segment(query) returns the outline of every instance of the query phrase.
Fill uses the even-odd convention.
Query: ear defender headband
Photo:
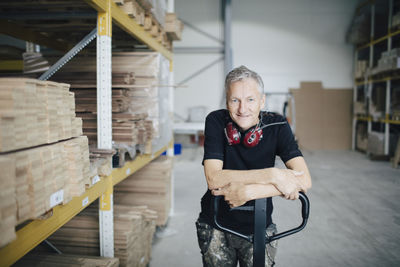
[[[263,129],[270,126],[286,124],[286,120],[285,122],[278,122],[265,125],[264,124],[261,128],[262,118],[260,118],[260,120],[258,124],[253,128],[246,133],[243,140],[243,143],[246,147],[251,148],[256,146],[262,140],[263,136]],[[233,145],[240,144],[241,142],[241,135],[239,130],[234,126],[232,122],[229,122],[225,128],[224,130],[227,141],[229,145]]]
[[[262,138],[263,137],[262,133],[262,129],[260,127],[260,122],[257,126],[252,129],[245,134],[243,141],[243,143],[245,146],[250,148],[256,146]],[[239,130],[234,126],[232,122],[229,122],[224,130],[225,134],[226,137],[229,145],[233,145],[240,144],[241,140],[241,134]]]

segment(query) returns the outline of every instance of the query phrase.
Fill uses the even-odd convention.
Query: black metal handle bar
[[[302,204],[302,218],[303,220],[300,226],[284,232],[276,234],[267,238],[264,243],[269,243],[275,240],[291,235],[300,231],[306,226],[309,216],[309,209],[310,205],[308,197],[302,192],[299,192],[299,199]],[[214,199],[214,222],[219,230],[225,231],[245,239],[253,243],[254,239],[254,235],[245,235],[223,226],[218,222],[218,213],[221,196],[216,196]],[[266,198],[260,199],[255,200],[255,206],[254,210],[257,214],[257,210],[261,210],[264,213],[266,213]],[[261,219],[265,221],[265,216]]]

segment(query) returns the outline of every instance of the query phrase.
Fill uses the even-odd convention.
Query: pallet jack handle
[[[297,227],[287,231],[280,233],[274,235],[266,238],[266,198],[258,199],[255,200],[254,211],[254,235],[246,235],[225,227],[218,222],[218,218],[219,204],[222,197],[218,196],[214,197],[214,223],[218,230],[227,232],[245,239],[252,243],[253,243],[253,266],[265,266],[265,248],[266,244],[278,239],[291,235],[300,231],[306,226],[309,216],[309,210],[310,205],[308,197],[302,192],[299,193],[299,199],[302,205],[302,223]]]

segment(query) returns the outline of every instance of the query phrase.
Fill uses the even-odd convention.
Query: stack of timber
[[[176,14],[174,13],[167,13],[165,19],[166,19],[165,26],[165,31],[171,40],[181,40],[183,28],[183,22],[178,19]]]
[[[171,197],[171,178],[173,161],[172,158],[165,156],[161,156],[147,165],[143,168],[121,182],[114,187],[114,203],[125,205],[146,205],[151,209],[157,211],[158,218],[157,221],[157,225],[160,226],[165,225],[167,221],[170,209]]]
[[[45,81],[41,81],[34,79],[12,78],[0,78],[0,152],[5,152],[55,142],[82,135],[82,123],[81,119],[75,117],[75,109],[74,94],[69,91],[69,85],[65,84]]]
[[[140,114],[120,113],[112,113],[112,137],[114,142],[117,147],[123,144],[130,146],[134,146],[137,144],[143,144],[146,142],[151,140],[153,135],[152,134],[153,131],[151,122],[147,122],[144,120],[148,115],[144,113]],[[97,114],[91,113],[81,113],[77,115],[83,119],[83,131],[84,135],[88,136],[91,144],[97,144]]]
[[[94,147],[89,147],[90,170],[90,183],[85,185],[88,189],[101,180],[101,177],[106,177],[112,174],[112,158],[116,151],[112,149],[111,150],[105,149],[98,149]]]
[[[156,212],[150,210],[144,206],[135,207],[131,206],[114,205],[114,256],[120,260],[120,266],[147,266],[150,260],[152,239],[155,231]],[[96,256],[100,254],[99,239],[99,234],[98,209],[95,205],[91,205],[71,220],[49,237],[49,241],[64,253],[84,255],[92,255]]]
[[[0,177],[0,183],[2,187],[0,195],[0,248],[12,241],[16,238],[14,227],[16,225],[17,217],[17,207],[16,194],[15,190],[16,188],[15,179],[11,179],[15,176],[16,169],[15,168],[15,161],[9,158],[0,157],[0,168],[1,172]]]
[[[113,0],[116,4],[120,6],[120,7],[124,12],[125,13],[134,20],[140,25],[144,25],[145,12],[141,5],[136,1],[134,0]]]
[[[0,163],[1,167],[0,178],[2,189],[0,196],[0,246],[4,245],[12,240],[15,236],[15,226],[28,220],[38,218],[56,205],[69,202],[73,196],[79,196],[84,192],[89,176],[90,166],[89,158],[88,141],[86,136],[82,136],[82,120],[75,117],[75,107],[74,94],[69,91],[69,85],[23,78],[0,78]]]
[[[165,71],[162,70],[162,60],[166,60],[159,53],[147,52],[119,52],[112,55],[112,93],[113,141],[117,144],[121,143],[127,145],[146,144],[154,138],[160,137],[159,106],[159,96],[158,92],[160,84],[166,84]],[[83,118],[83,132],[89,137],[90,143],[96,143],[96,123],[97,118],[96,93],[96,57],[84,56],[81,57],[76,57],[64,67],[52,78],[58,81],[66,82],[71,84],[71,89],[75,94],[77,116]],[[83,71],[78,76],[76,72],[77,68]],[[166,72],[170,72],[168,66]]]
[[[25,52],[27,53],[23,53],[23,72],[24,74],[33,73],[42,73],[49,69],[49,62],[45,59],[44,59],[42,54],[37,52]]]
[[[77,266],[87,267],[91,266],[102,267],[119,267],[119,260],[116,258],[109,258],[90,256],[75,255],[57,254],[44,254],[38,255],[32,254],[28,254],[19,260],[14,266],[18,267],[19,266],[23,267],[28,266],[55,266],[64,267]]]
[[[69,202],[73,196],[78,196],[84,193],[86,185],[89,181],[89,159],[88,142],[85,136],[79,137],[52,144],[0,155],[1,162],[15,162],[15,167],[12,163],[8,166],[9,170],[0,172],[0,180],[6,180],[10,186],[4,187],[4,192],[8,192],[15,182],[15,189],[17,208],[17,223],[21,223],[29,219],[33,219],[38,217],[56,205]]]
[[[172,41],[178,39],[168,38],[171,37],[167,35],[165,30],[166,24],[166,6],[165,1],[161,0],[160,1],[138,0],[113,0],[122,10],[125,13],[144,29],[146,31],[158,42],[169,50],[173,49],[172,48]]]

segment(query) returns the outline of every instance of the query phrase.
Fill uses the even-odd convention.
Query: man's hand
[[[306,191],[306,187],[302,184],[302,182],[300,178],[304,173],[305,172],[298,172],[293,170],[287,169],[277,169],[276,168],[277,172],[275,180],[276,181],[274,184],[276,187],[282,194],[286,199],[294,200],[299,198],[299,191],[303,191],[304,192]]]
[[[232,182],[222,188],[213,190],[212,189],[212,194],[216,196],[221,196],[222,194],[225,198],[225,201],[229,204],[231,208],[240,206],[244,204],[248,201],[248,197],[246,191],[246,185],[242,183],[238,182]]]

